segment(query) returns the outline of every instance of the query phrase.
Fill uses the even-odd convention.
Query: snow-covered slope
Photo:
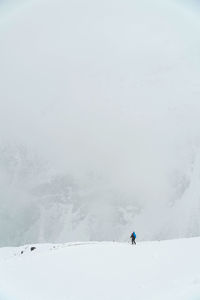
[[[199,258],[200,248],[200,238],[187,239],[159,242],[147,242],[139,243],[135,246],[127,244],[112,242],[72,243],[57,245],[43,244],[37,245],[34,251],[30,252],[30,246],[26,246],[18,248],[0,248],[0,300],[97,300],[122,300],[136,299],[145,300],[195,300],[200,299],[200,262]],[[20,251],[24,251],[23,255]]]

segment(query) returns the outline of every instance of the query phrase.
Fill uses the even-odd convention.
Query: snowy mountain
[[[117,300],[126,299],[157,300],[164,299],[180,300],[199,299],[200,295],[200,263],[199,259],[200,245],[200,238],[193,238],[189,239],[157,242],[145,242],[139,243],[135,246],[124,243],[108,242],[72,243],[56,245],[57,244],[44,244],[34,245],[37,249],[30,251],[32,245],[29,245],[17,248],[4,248],[0,249],[0,300],[42,300],[46,299],[51,300],[62,300],[69,299],[74,300],[81,299],[85,300],[96,299],[113,299]]]
[[[125,241],[133,229],[137,232],[140,240],[165,239],[200,235],[200,126],[199,122],[200,72],[200,19],[196,1],[114,0],[98,1],[65,0],[16,1],[0,1],[0,208],[0,245],[4,246],[30,243],[104,240]]]

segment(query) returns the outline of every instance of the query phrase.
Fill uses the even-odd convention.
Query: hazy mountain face
[[[115,1],[109,0],[96,3],[90,0],[84,1],[33,1],[13,6],[12,11],[0,2],[1,17],[0,28],[0,134],[1,138],[0,163],[0,241],[2,245],[23,243],[31,241],[57,241],[95,239],[114,239],[125,240],[134,227],[141,239],[167,238],[200,234],[199,209],[200,194],[199,183],[200,165],[199,152],[200,127],[199,123],[200,69],[200,43],[198,37],[200,33],[199,11],[195,2],[181,2],[135,0]]]

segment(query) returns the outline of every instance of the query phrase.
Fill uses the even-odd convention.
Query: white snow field
[[[141,242],[134,246],[127,243],[106,242],[71,243],[59,245],[43,244],[34,245],[36,250],[30,251],[31,246],[27,246],[16,248],[4,248],[0,249],[0,300],[112,300],[130,300],[136,299],[145,300],[180,300],[200,300],[200,261],[199,257],[200,249],[200,238],[191,238],[178,240],[155,242]],[[20,251],[24,251],[23,255]]]

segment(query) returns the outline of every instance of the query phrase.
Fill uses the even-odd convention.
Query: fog
[[[200,195],[199,181],[200,171],[200,125],[199,121],[200,105],[200,27],[198,2],[129,0],[85,1],[39,1],[18,1],[0,2],[0,178],[0,245],[14,245],[31,242],[82,240],[128,240],[130,232],[134,229],[140,240],[173,238],[200,234],[199,207]]]

